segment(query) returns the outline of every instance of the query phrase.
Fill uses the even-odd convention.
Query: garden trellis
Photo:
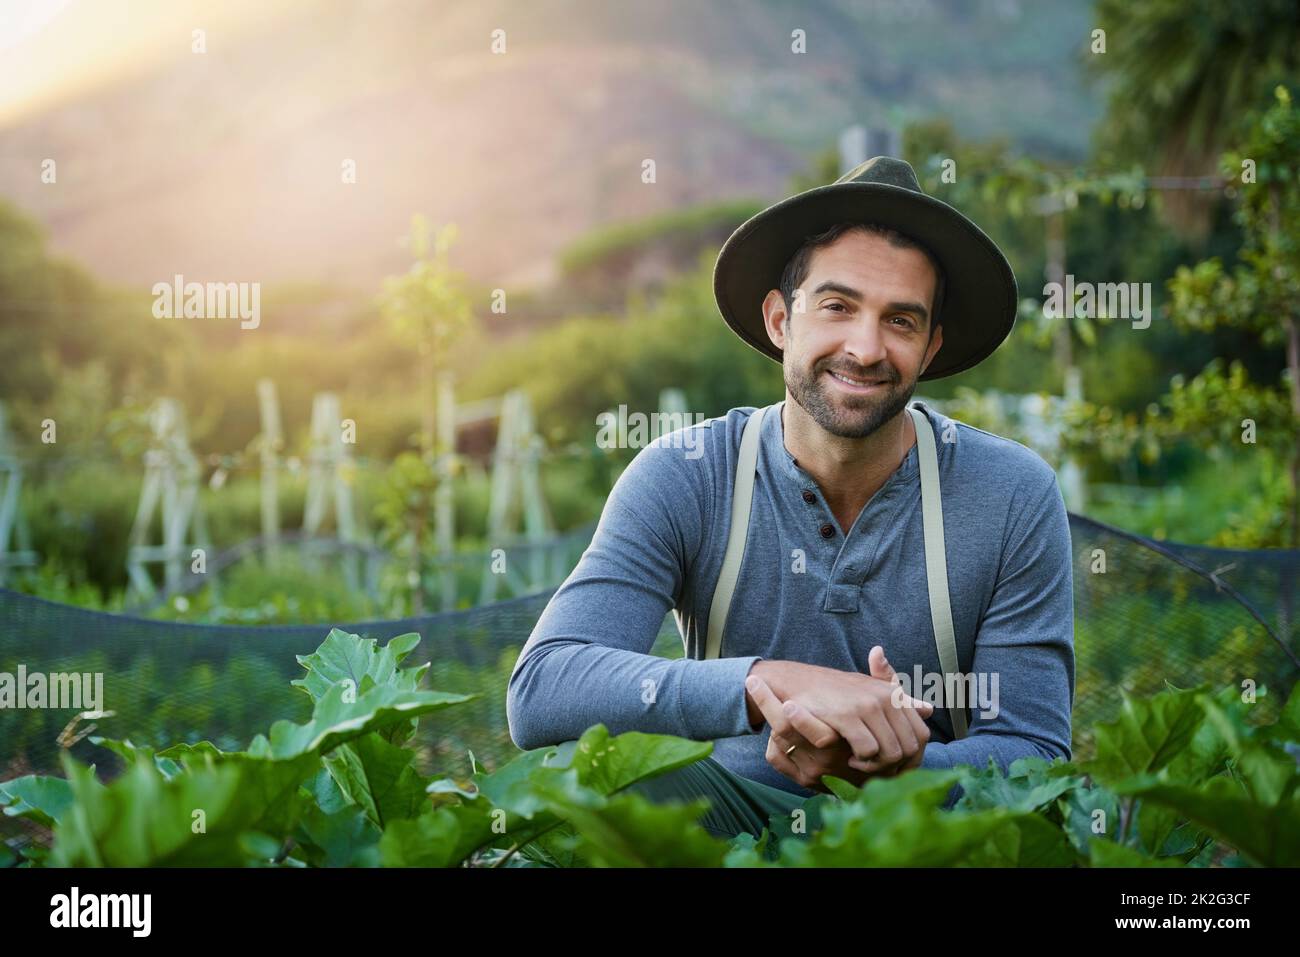
[[[163,563],[166,586],[173,589],[180,584],[185,561],[190,561],[205,568],[208,539],[198,493],[200,466],[190,447],[182,407],[173,398],[159,398],[150,412],[152,445],[145,455],[145,477],[130,538],[127,567],[131,587],[136,594],[147,598],[155,593],[156,587],[147,570],[150,563]],[[162,544],[151,544],[148,537],[156,514],[161,517]]]
[[[14,450],[6,419],[4,404],[0,402],[0,586],[5,583],[10,568],[35,566],[39,560],[37,554],[31,550],[29,530],[22,514],[19,501],[23,477],[22,462]]]

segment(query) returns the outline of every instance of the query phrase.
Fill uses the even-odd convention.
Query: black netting
[[[1270,719],[1300,674],[1297,652],[1300,634],[1294,610],[1300,551],[1236,551],[1159,544],[1071,514],[1074,553],[1077,675],[1074,723],[1075,757],[1090,755],[1092,726],[1116,713],[1123,689],[1145,696],[1166,686],[1239,685],[1248,679],[1271,693],[1260,701],[1259,720]],[[312,652],[328,631],[327,625],[245,627],[178,623],[90,611],[0,589],[0,671],[103,673],[104,707],[114,712],[95,732],[157,746],[208,739],[224,749],[238,749],[278,718],[307,719],[309,699],[288,683],[303,673],[294,656]],[[439,690],[476,693],[477,701],[423,719],[418,743],[422,770],[463,776],[469,773],[468,750],[483,764],[495,768],[517,751],[509,739],[505,711],[505,686],[515,660],[552,592],[546,592],[460,611],[399,620],[341,625],[347,630],[382,640],[414,630],[424,639],[407,663],[432,661],[428,686]],[[0,781],[31,772],[58,772],[59,737],[75,710],[0,710]],[[70,747],[76,757],[112,770],[117,759],[83,739]],[[659,654],[680,657],[683,648],[668,616],[656,647]]]

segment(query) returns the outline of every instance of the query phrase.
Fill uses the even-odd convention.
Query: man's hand
[[[933,714],[933,705],[902,693],[901,682],[884,656],[883,647],[875,646],[869,656],[870,676],[795,662],[758,661],[746,682],[752,714],[756,709],[771,725],[779,746],[769,745],[768,759],[780,770],[797,781],[801,766],[788,761],[784,751],[796,743],[827,766],[889,776],[920,765],[930,733],[923,720]],[[833,734],[839,737],[851,752],[841,767]],[[834,773],[852,782],[857,775],[820,770],[810,762],[806,774]],[[794,703],[800,710],[786,716],[781,701]],[[760,704],[759,699],[765,689],[772,697]]]
[[[763,679],[752,675],[746,680],[746,686],[771,729],[766,755],[768,762],[777,770],[806,788],[823,793],[829,791],[820,779],[829,773],[859,786],[870,775],[849,765],[854,753],[848,743],[832,728],[793,701],[782,703]]]

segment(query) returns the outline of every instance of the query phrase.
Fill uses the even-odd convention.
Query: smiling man
[[[558,760],[592,724],[714,741],[713,756],[635,787],[653,800],[710,799],[702,824],[717,836],[754,833],[824,789],[823,774],[859,783],[920,768],[1008,766],[1018,757],[1069,758],[1074,677],[1071,545],[1065,508],[1051,467],[1027,447],[944,417],[911,398],[918,382],[964,371],[992,353],[1013,328],[1018,293],[1011,269],[997,246],[957,210],[922,192],[908,163],[878,156],[831,184],[785,199],[737,228],[719,255],[713,283],[722,316],[743,340],[783,365],[786,399],[769,408],[740,408],[692,427],[699,456],[689,460],[667,436],[639,452],[612,490],[591,545],[541,616],[512,673],[506,705],[512,737],[524,749],[563,743]],[[674,613],[688,656],[671,661],[649,654],[667,611]],[[915,675],[945,690],[936,701],[916,686]],[[960,692],[994,688],[993,701]]]

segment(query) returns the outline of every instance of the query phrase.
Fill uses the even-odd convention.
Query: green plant
[[[334,630],[313,655],[298,657],[306,675],[292,683],[310,697],[314,710],[306,723],[281,720],[242,751],[223,751],[208,741],[156,750],[126,741],[94,739],[129,763],[127,772],[105,786],[91,769],[64,755],[65,777],[27,776],[0,784],[3,812],[52,832],[52,845],[16,848],[21,866],[379,866],[949,866],[1155,866],[1300,863],[1300,774],[1288,746],[1300,739],[1300,693],[1293,693],[1274,725],[1250,724],[1251,703],[1236,692],[1168,689],[1150,698],[1127,698],[1120,717],[1096,728],[1096,756],[1082,765],[1026,757],[1002,769],[917,770],[857,787],[828,775],[831,794],[816,795],[799,808],[821,826],[797,841],[794,822],[773,819],[758,840],[747,833],[727,843],[711,837],[697,822],[707,802],[655,805],[627,787],[708,756],[712,743],[634,732],[611,736],[602,724],[589,729],[563,759],[554,747],[525,752],[495,771],[481,769],[471,754],[471,780],[429,779],[417,770],[410,745],[420,719],[474,698],[420,689],[430,666],[400,667],[420,636],[402,635],[385,646]],[[949,811],[940,806],[956,785],[963,791]]]

